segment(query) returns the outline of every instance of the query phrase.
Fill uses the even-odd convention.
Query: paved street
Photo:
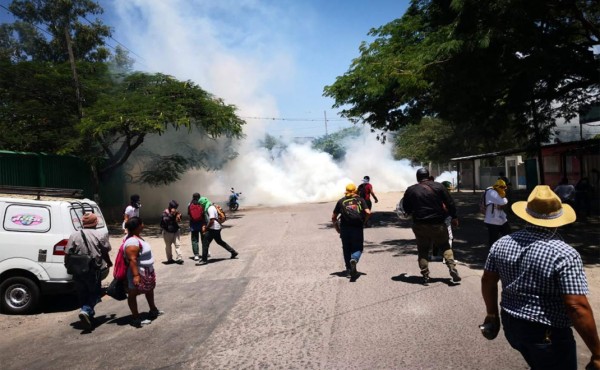
[[[363,274],[354,283],[341,275],[343,264],[340,239],[329,224],[334,202],[274,208],[243,208],[226,222],[222,237],[240,253],[238,259],[231,260],[228,253],[213,242],[211,249],[212,258],[207,266],[194,266],[188,233],[183,237],[184,265],[164,265],[164,243],[155,236],[149,237],[155,255],[158,281],[156,299],[158,307],[167,313],[139,330],[129,325],[130,313],[126,303],[105,297],[95,310],[103,323],[89,334],[79,328],[76,306],[68,302],[51,302],[41,314],[30,316],[0,316],[0,366],[3,370],[14,369],[126,368],[223,369],[271,368],[284,369],[527,369],[518,353],[510,348],[502,333],[493,341],[484,340],[478,328],[486,312],[480,295],[481,262],[458,265],[463,281],[456,286],[451,283],[447,269],[439,262],[431,263],[432,285],[425,287],[419,283],[414,236],[409,228],[401,228],[393,212],[400,193],[380,194],[374,228],[365,229],[366,249],[357,269]],[[586,265],[592,292],[590,297],[598,320],[600,315],[600,287],[598,266]],[[580,369],[587,363],[589,352],[580,346]],[[148,311],[144,297],[138,297],[140,311]],[[458,229],[457,248],[465,244]],[[120,245],[117,237],[112,242],[114,250]],[[468,252],[457,250],[457,257]]]

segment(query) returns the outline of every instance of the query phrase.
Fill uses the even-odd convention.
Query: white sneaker
[[[200,259],[198,255],[195,255],[194,257],[194,261],[199,261]]]

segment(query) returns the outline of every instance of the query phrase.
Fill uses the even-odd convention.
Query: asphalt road
[[[334,202],[274,208],[243,208],[226,222],[222,237],[240,253],[238,259],[231,260],[228,253],[213,242],[210,249],[212,257],[208,265],[198,266],[192,261],[189,234],[183,236],[184,265],[164,265],[164,243],[149,230],[148,235],[156,259],[157,276],[156,303],[166,314],[140,329],[129,326],[130,312],[125,301],[119,302],[107,297],[95,308],[102,324],[91,332],[83,332],[78,321],[76,304],[67,297],[57,297],[46,305],[43,313],[31,316],[0,316],[0,368],[7,369],[137,368],[142,369],[449,369],[527,369],[526,365],[518,353],[510,348],[502,333],[493,341],[484,340],[478,329],[485,312],[480,293],[481,269],[459,264],[458,268],[463,280],[458,286],[452,284],[446,267],[439,262],[430,264],[432,283],[426,287],[420,284],[414,237],[410,229],[400,227],[392,212],[400,193],[380,194],[380,202],[374,206],[376,226],[365,230],[365,252],[358,266],[361,276],[354,282],[340,275],[344,267],[340,239],[329,223]],[[585,350],[579,352],[581,369],[587,361],[589,352]],[[144,297],[137,297],[140,311],[149,311]],[[600,295],[599,283],[590,281],[593,294]],[[600,309],[596,299],[593,303],[597,317]],[[120,242],[114,237],[112,245],[116,249]]]

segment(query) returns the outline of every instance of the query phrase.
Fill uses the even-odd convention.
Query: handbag
[[[141,293],[147,293],[155,289],[156,283],[156,277],[155,272],[153,269],[150,271],[144,271],[144,273],[140,273],[140,281],[139,285],[135,285],[135,288]]]
[[[127,299],[127,293],[125,287],[125,281],[123,280],[114,279],[109,285],[106,291],[106,294],[116,300],[122,301],[123,300]]]

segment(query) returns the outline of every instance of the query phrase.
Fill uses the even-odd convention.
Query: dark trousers
[[[215,240],[217,244],[221,246],[229,252],[233,254],[237,252],[221,238],[221,230],[208,229],[208,231],[203,235],[202,240],[202,260],[207,262],[208,255],[208,251],[210,243]]]
[[[508,222],[507,222],[502,225],[487,224],[485,224],[488,230],[488,247],[491,247],[493,243],[497,241],[501,236],[504,236],[510,234],[511,232],[510,226]]]
[[[199,249],[200,231],[196,230],[191,230],[191,238],[192,248],[194,256],[198,256],[199,254]]]
[[[100,269],[94,269],[86,274],[73,276],[74,285],[76,290],[81,308],[81,310],[85,312],[91,317],[95,315],[94,306],[100,301],[101,293],[101,273]]]
[[[416,238],[418,255],[418,262],[421,273],[424,277],[429,277],[428,259],[430,251],[432,247],[442,251],[443,252],[443,256],[449,269],[455,269],[455,263],[453,253],[449,241],[449,237],[448,228],[445,223],[437,224],[424,224],[416,223],[411,226]]]
[[[507,340],[512,347],[520,352],[532,370],[574,370],[577,368],[576,345],[571,328],[557,328],[512,317],[512,316],[504,311],[502,311],[501,316],[505,335]]]
[[[364,238],[364,234],[362,226],[355,227],[347,226],[342,226],[340,229],[340,236],[342,243],[343,254],[345,266],[348,271],[350,268],[350,260],[353,259],[358,262],[362,254],[363,250]]]

